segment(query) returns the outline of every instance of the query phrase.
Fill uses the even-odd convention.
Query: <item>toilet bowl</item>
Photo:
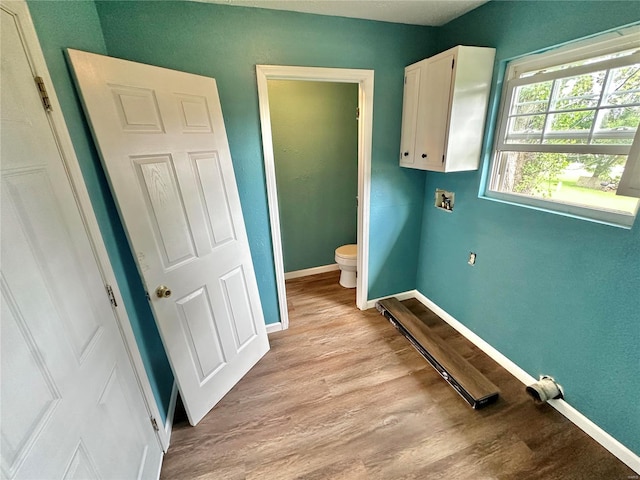
[[[356,278],[357,256],[357,245],[353,244],[339,246],[335,251],[335,260],[341,270],[340,285],[346,288],[355,288],[357,283]]]

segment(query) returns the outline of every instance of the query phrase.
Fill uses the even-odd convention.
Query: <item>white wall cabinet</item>
[[[404,167],[443,172],[474,170],[478,168],[494,62],[495,48],[458,46],[439,54],[406,67],[403,107],[400,165]]]

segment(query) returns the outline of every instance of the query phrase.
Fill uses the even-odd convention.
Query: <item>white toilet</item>
[[[335,251],[335,260],[341,270],[340,285],[346,288],[355,288],[357,283],[356,280],[357,254],[357,245],[353,244],[339,246]]]

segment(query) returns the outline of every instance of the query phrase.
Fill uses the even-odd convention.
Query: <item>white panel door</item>
[[[1,8],[1,112],[0,157],[1,191],[1,269],[0,274],[1,362],[1,476],[8,479],[73,478],[157,478],[163,452],[153,428],[100,273],[94,253],[53,129],[34,83],[34,70],[23,35],[22,19],[27,15],[25,4],[3,4]]]
[[[214,79],[69,49],[69,56],[85,108],[140,272],[150,297],[151,305],[191,423],[195,425],[269,349],[266,331],[216,85]]]

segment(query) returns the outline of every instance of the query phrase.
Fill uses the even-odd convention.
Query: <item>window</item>
[[[494,156],[486,196],[624,226],[631,226],[638,209],[638,199],[616,195],[617,185],[627,163],[632,144],[640,141],[640,29],[636,27],[607,37],[510,62],[506,74]]]

